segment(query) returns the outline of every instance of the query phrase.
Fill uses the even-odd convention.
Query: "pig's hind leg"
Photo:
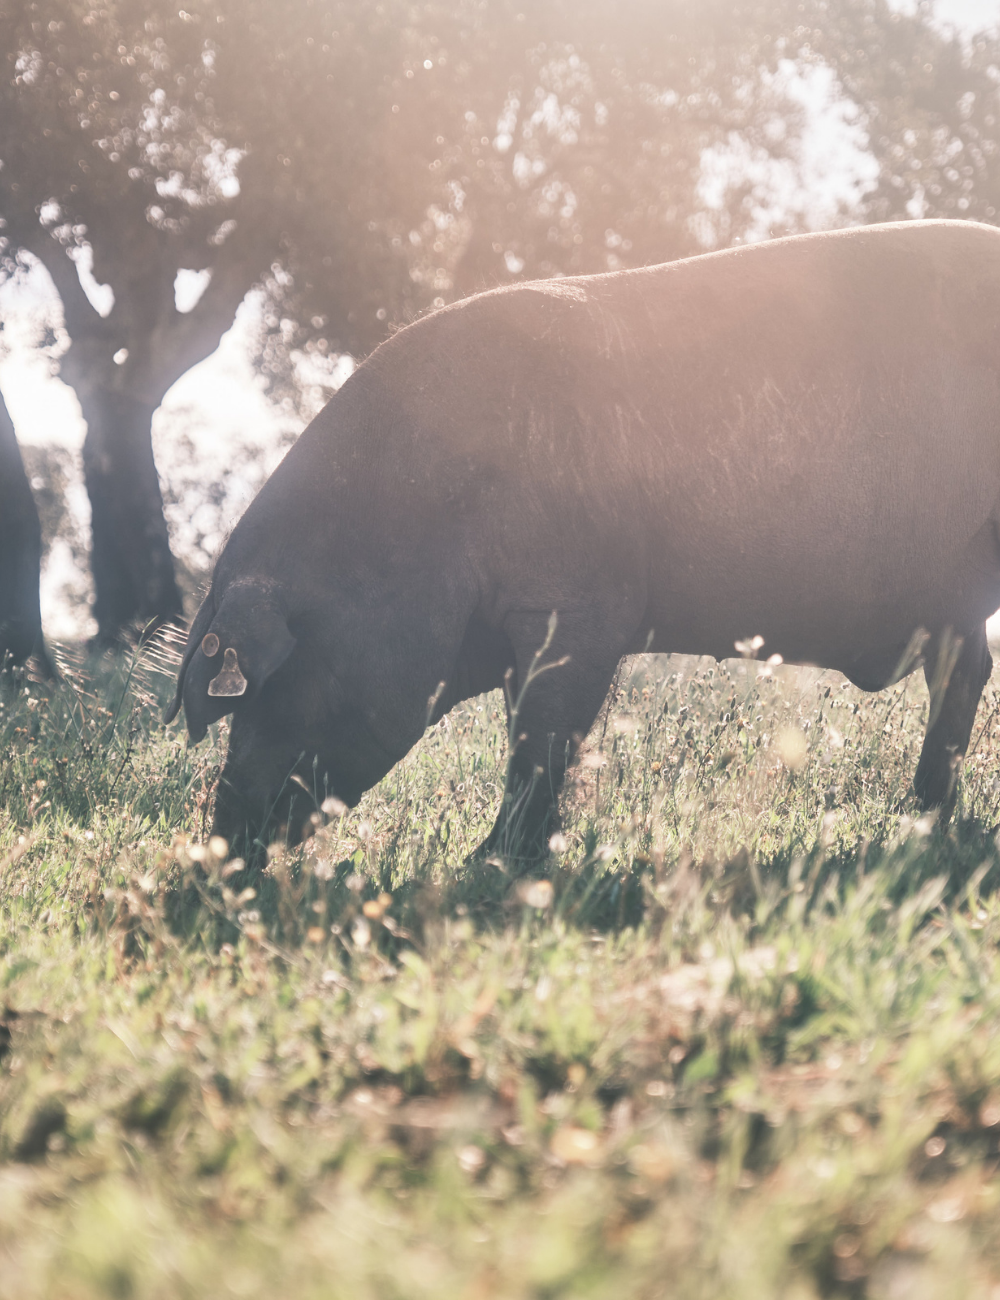
[[[981,624],[958,638],[950,634],[937,637],[927,656],[924,672],[931,693],[930,720],[914,780],[914,789],[922,808],[940,808],[940,820],[943,825],[950,817],[955,805],[959,772],[968,746],[979,701],[992,669],[992,659],[987,642],[985,626]],[[949,673],[942,657],[956,651],[957,655]]]

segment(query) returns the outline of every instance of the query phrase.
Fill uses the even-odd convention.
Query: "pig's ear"
[[[203,738],[209,724],[231,712],[241,700],[253,698],[272,674],[284,663],[296,645],[285,618],[269,590],[251,582],[228,588],[213,616],[203,623],[200,615],[193,626],[178,693],[183,702],[190,739],[196,742]],[[177,715],[175,706],[168,717]]]

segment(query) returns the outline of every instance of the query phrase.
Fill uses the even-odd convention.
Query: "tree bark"
[[[94,616],[98,624],[98,643],[112,643],[130,630],[141,637],[183,617],[182,599],[175,578],[158,477],[152,453],[151,424],[155,406],[121,392],[101,387],[79,394],[87,429],[83,450],[84,477],[92,511],[92,570],[95,587]]]
[[[16,664],[34,655],[38,657],[46,671],[50,672],[51,668],[42,637],[39,590],[41,547],[41,530],[37,510],[25,472],[13,425],[3,399],[0,394],[0,663],[8,653]]]

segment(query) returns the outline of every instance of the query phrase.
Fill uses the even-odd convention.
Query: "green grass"
[[[1000,1297],[1000,856],[992,837],[1000,816],[1000,694],[988,687],[954,823],[944,835],[915,813],[908,795],[927,705],[920,682],[864,697],[832,674],[640,659],[617,686],[564,799],[564,843],[532,880],[513,880],[500,865],[463,866],[493,820],[506,764],[500,697],[458,708],[354,811],[330,818],[302,852],[278,851],[255,880],[202,840],[225,735],[194,750],[156,720],[168,680],[153,657],[127,666],[77,667],[54,693],[21,680],[2,689],[0,743],[0,1298],[317,1297],[484,1300],[626,1298]]]

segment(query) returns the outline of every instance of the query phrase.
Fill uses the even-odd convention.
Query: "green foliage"
[[[318,374],[331,353],[365,354],[391,330],[433,304],[512,278],[640,265],[699,250],[688,220],[706,206],[698,191],[702,151],[740,136],[759,159],[793,152],[798,111],[767,75],[779,57],[798,52],[777,34],[799,20],[792,0],[749,6],[725,0],[633,2],[625,11],[605,0],[543,0],[525,8],[476,0],[326,0],[283,0],[205,0],[187,11],[158,1],[0,0],[0,280],[30,254],[44,261],[61,296],[71,346],[62,359],[62,374],[85,395],[99,382],[154,406],[177,377],[212,351],[246,293],[262,284],[269,298],[261,360],[271,379],[289,381],[299,349],[308,346]],[[88,247],[97,280],[115,291],[106,319],[88,303],[68,256]],[[175,311],[174,286],[178,270],[211,272],[202,297],[190,312]],[[731,240],[751,222],[748,179],[725,226]]]
[[[564,828],[537,879],[512,879],[502,862],[464,865],[492,821],[506,765],[502,701],[489,696],[453,711],[355,811],[334,809],[302,851],[278,848],[256,878],[205,836],[205,812],[223,737],[194,752],[156,720],[165,681],[149,654],[128,665],[72,667],[57,690],[19,678],[3,687],[0,742],[0,1296],[617,1297],[990,1296],[1000,1274],[998,1139],[1000,1135],[1000,906],[997,902],[997,692],[988,690],[954,825],[944,834],[913,812],[908,795],[927,699],[915,681],[866,697],[830,673],[641,659],[618,682],[564,798]]]

